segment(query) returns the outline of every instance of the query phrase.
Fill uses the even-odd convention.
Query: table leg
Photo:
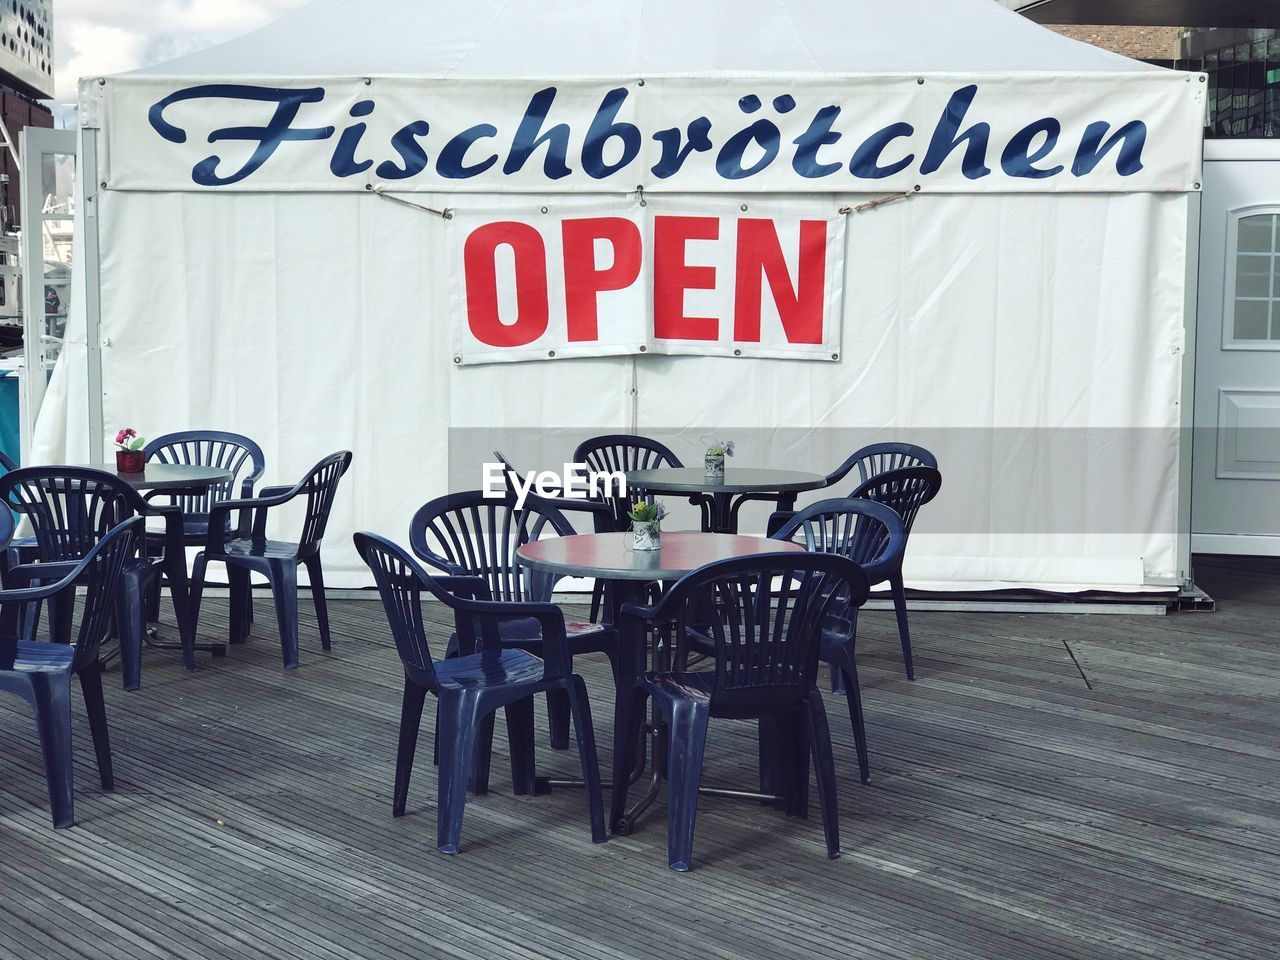
[[[189,582],[187,574],[185,546],[182,534],[182,518],[178,515],[170,514],[165,516],[166,524],[166,541],[163,568],[169,584],[180,635],[179,642],[162,639],[155,627],[148,627],[144,634],[144,640],[149,647],[157,649],[178,649],[182,651],[183,666],[190,671],[196,670],[195,655],[196,650],[210,653],[216,657],[226,656],[226,645],[221,643],[197,644],[195,640],[195,624],[191,614]]]

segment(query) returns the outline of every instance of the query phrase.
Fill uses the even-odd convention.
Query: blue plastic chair
[[[869,584],[881,583],[900,567],[906,544],[905,526],[901,517],[890,507],[869,500],[831,499],[812,504],[797,513],[774,535],[775,539],[800,542],[811,552],[839,554],[859,564]],[[832,666],[834,692],[846,694],[857,752],[860,776],[863,783],[869,782],[869,763],[862,703],[855,654],[858,606],[842,604],[831,612],[823,630],[820,659]],[[767,743],[768,731],[762,731],[762,772],[770,769]]]
[[[79,677],[103,789],[114,789],[113,770],[98,651],[119,608],[119,579],[142,537],[144,520],[136,516],[110,529],[83,557],[73,564],[48,564],[59,571],[55,583],[0,590],[0,690],[20,696],[32,707],[42,746],[54,828],[68,828],[74,824],[70,683],[72,673]],[[22,639],[20,622],[31,605],[65,596],[74,605],[77,586],[85,587],[85,597],[75,644],[32,642]],[[36,572],[34,563],[10,579],[30,581],[54,576],[53,568]]]
[[[499,601],[549,603],[557,578],[519,565],[515,555],[517,548],[550,532],[562,537],[575,534],[572,526],[556,508],[539,499],[532,500],[521,510],[516,507],[516,495],[509,491],[502,497],[489,497],[479,490],[451,494],[429,501],[416,512],[410,523],[410,547],[420,561],[452,577],[478,577],[485,581],[492,598]],[[616,674],[617,633],[613,627],[570,621],[566,626],[571,655],[602,653],[608,656]],[[531,617],[503,622],[499,633],[504,645],[540,654],[542,640],[538,622]],[[547,697],[551,744],[556,750],[569,748],[569,705],[566,697],[554,690]],[[456,652],[457,637],[451,638],[446,657]]]
[[[856,470],[856,481],[860,485],[883,473],[893,470],[916,466],[939,467],[935,455],[922,446],[901,442],[884,442],[865,446],[854,452],[839,466],[825,477],[823,488],[828,488],[841,483]],[[792,510],[781,510],[769,518],[767,531],[771,535],[790,518]]]
[[[943,477],[935,467],[917,466],[891,470],[874,476],[859,485],[850,495],[852,499],[864,499],[887,505],[900,515],[904,525],[903,556],[912,527],[921,507],[934,499],[941,487]],[[902,569],[902,555],[896,561],[885,565],[883,580],[874,580],[873,584],[887,580],[890,585],[903,655],[906,675],[911,681],[915,678]]]
[[[599,769],[587,692],[582,678],[572,672],[572,663],[562,612],[551,603],[493,601],[487,581],[480,577],[432,577],[400,546],[370,533],[356,533],[355,547],[373,572],[405,672],[405,680],[393,801],[393,816],[404,816],[417,738],[426,695],[437,697],[437,736],[440,750],[438,774],[438,851],[447,854],[458,854],[468,783],[474,774],[477,794],[487,791],[494,714],[504,708],[511,750],[514,794],[523,795],[535,792],[533,696],[556,690],[566,697],[573,720],[584,782],[593,843],[606,841]],[[460,655],[438,663],[431,658],[421,607],[424,592],[453,610]],[[514,619],[535,621],[540,637],[541,659],[505,643],[500,636],[502,625]]]
[[[823,625],[829,613],[841,604],[861,606],[868,592],[866,577],[854,562],[837,554],[779,553],[721,561],[692,572],[673,585],[656,606],[629,604],[622,608],[621,667],[636,677],[634,687],[620,691],[616,708],[611,824],[616,830],[625,812],[628,783],[635,767],[647,700],[652,698],[667,727],[669,866],[676,871],[690,870],[699,782],[710,718],[769,719],[777,726],[781,755],[796,768],[781,778],[786,792],[786,812],[800,816],[799,760],[813,750],[829,858],[840,854],[834,760],[822,696],[816,684]],[[714,643],[715,663],[713,671],[646,672],[644,666],[645,632],[653,629],[682,638],[686,624],[704,624]]]
[[[85,556],[111,527],[131,516],[158,516],[164,519],[163,552],[157,556],[141,551],[125,565],[120,582],[122,607],[118,624],[123,684],[126,691],[139,689],[145,620],[144,597],[165,574],[169,577],[181,641],[183,664],[194,670],[195,620],[188,598],[185,550],[183,545],[181,508],[150,503],[118,476],[97,469],[56,465],[22,468],[0,477],[0,498],[30,522],[34,536],[17,552],[19,562],[6,571],[6,585],[15,577],[39,572],[58,576],[52,564],[73,564]],[[72,605],[69,595],[61,595],[48,604],[50,636],[59,642],[69,641]],[[27,621],[29,631],[35,628],[36,616]]]
[[[684,467],[683,463],[672,450],[657,440],[633,434],[612,434],[591,438],[578,445],[573,456],[573,462],[586,464],[590,473],[608,473]],[[597,502],[607,506],[607,512],[596,521],[595,532],[626,532],[632,527],[628,513],[635,494],[628,490],[628,495],[620,497],[615,495],[600,498]],[[589,619],[594,622],[598,620],[604,601],[606,583],[597,583],[593,588]],[[702,530],[711,529],[711,499],[694,495],[689,502],[700,507]],[[644,499],[653,502],[653,495],[644,495]]]
[[[229,471],[232,475],[227,481],[211,485],[197,493],[172,495],[159,491],[146,498],[168,497],[169,502],[181,507],[185,546],[203,546],[207,540],[209,512],[213,504],[234,497],[244,499],[253,497],[255,485],[265,473],[265,457],[259,445],[249,437],[230,432],[203,430],[192,430],[165,434],[150,441],[143,449],[147,462],[215,467]],[[158,580],[147,599],[148,621],[157,620],[160,596],[160,585]],[[154,544],[157,538],[155,534],[148,534],[148,541]],[[246,514],[242,513],[242,523],[248,522]]]
[[[257,497],[217,501],[210,506],[206,547],[195,558],[192,576],[192,598],[193,620],[197,622],[208,562],[226,563],[231,593],[230,640],[232,644],[243,642],[248,631],[249,573],[256,572],[266,577],[273,593],[285,669],[298,667],[299,641],[297,566],[307,566],[323,650],[330,650],[331,644],[321,560],[321,545],[337,489],[353,458],[350,451],[340,451],[322,459],[296,485],[263,488]],[[297,542],[270,540],[265,536],[269,511],[305,495],[307,500],[302,530]],[[252,512],[252,524],[229,533],[232,513],[239,511]]]

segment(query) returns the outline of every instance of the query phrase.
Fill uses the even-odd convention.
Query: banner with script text
[[[546,198],[546,202],[506,209],[459,207],[447,224],[454,335],[454,364],[465,364],[629,354],[690,354],[838,360],[842,308],[845,219],[832,204],[784,201],[765,203],[634,201],[575,203]]]
[[[1191,191],[1199,187],[1206,85],[1202,74],[1155,71],[1060,76],[1046,74],[616,79],[568,81],[382,78],[249,79],[212,83],[190,78],[120,77],[83,82],[80,125],[107,131],[100,179],[105,189],[189,191],[405,191],[447,193],[617,193],[633,191],[702,193],[1091,192]]]

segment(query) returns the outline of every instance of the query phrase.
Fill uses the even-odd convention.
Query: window
[[[1236,222],[1234,273],[1230,304],[1232,318],[1230,340],[1238,344],[1263,341],[1280,346],[1280,213],[1269,212],[1238,217]]]

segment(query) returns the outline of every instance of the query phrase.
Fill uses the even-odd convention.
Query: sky
[[[81,76],[116,73],[179,56],[244,34],[304,4],[308,0],[53,0],[56,99],[62,102],[75,101],[77,80]]]

